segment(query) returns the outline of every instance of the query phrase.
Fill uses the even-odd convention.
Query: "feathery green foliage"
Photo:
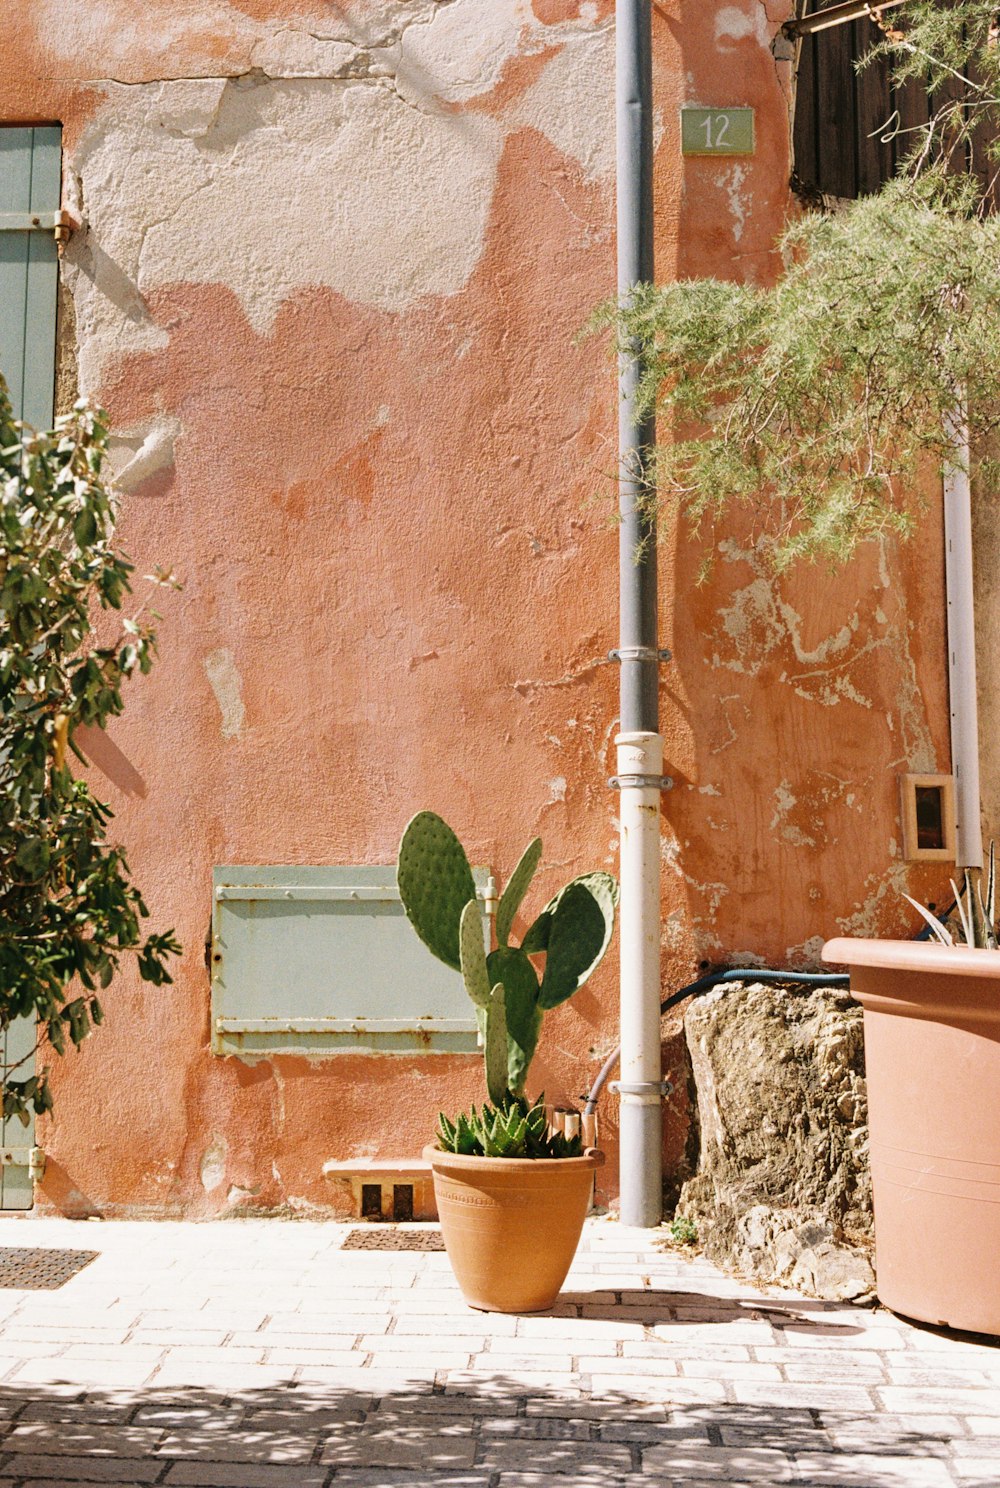
[[[891,56],[896,77],[916,77],[933,89],[948,81],[949,96],[913,136],[906,171],[878,194],[829,213],[809,212],[790,223],[776,245],[784,270],[772,288],[705,279],[636,287],[623,305],[604,306],[594,323],[615,326],[617,352],[641,354],[644,367],[638,413],[659,415],[659,442],[651,454],[650,510],[663,501],[681,507],[696,524],[738,501],[756,508],[778,567],[798,557],[844,560],[861,541],[887,531],[908,532],[929,470],[955,457],[950,429],[958,410],[966,416],[975,451],[1000,425],[1000,224],[991,214],[1000,150],[1000,52],[996,44],[996,8],[978,1],[944,8],[933,0],[915,0],[886,31],[878,50]],[[980,458],[971,474],[995,479],[995,465]],[[986,176],[961,169],[973,154]]]

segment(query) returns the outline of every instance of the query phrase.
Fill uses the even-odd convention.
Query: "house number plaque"
[[[754,109],[749,107],[714,109],[686,107],[681,109],[681,131],[682,153],[686,155],[709,155],[724,156],[754,153]]]

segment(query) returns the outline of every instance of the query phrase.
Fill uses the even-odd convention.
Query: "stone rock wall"
[[[722,986],[693,1002],[685,1015],[685,1030],[696,1090],[700,1142],[697,1173],[683,1185],[677,1213],[695,1220],[711,1261],[758,1281],[786,1283],[817,1296],[846,1300],[867,1297],[875,1286],[871,1261],[872,1225],[862,1011],[845,993],[825,988],[808,991],[751,983]]]

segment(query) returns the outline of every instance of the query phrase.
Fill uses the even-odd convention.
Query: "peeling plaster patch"
[[[390,52],[408,28],[433,20],[444,0],[379,0],[377,25],[363,24],[359,15],[325,0],[302,0],[296,24],[254,19],[228,0],[213,0],[211,6],[157,6],[155,17],[131,0],[87,0],[87,5],[67,5],[65,0],[34,0],[38,33],[56,64],[71,64],[78,79],[80,57],[102,57],[103,77],[142,81],[141,69],[154,57],[166,72],[171,58],[183,59],[186,75],[237,74],[269,57],[287,68],[292,57],[299,66],[315,66],[331,43],[349,46],[352,52],[368,49]]]
[[[699,882],[685,871],[680,861],[681,851],[681,844],[667,823],[664,824],[660,853],[661,859],[668,868],[689,887],[693,889],[707,901],[707,919],[713,919],[723,899],[731,892],[728,884],[717,882]],[[704,916],[692,915],[692,923],[697,925],[703,922]]]
[[[224,739],[239,737],[244,726],[245,712],[241,689],[241,680],[231,651],[226,648],[221,648],[210,653],[205,657],[204,666],[207,677],[220,708],[222,719],[221,733]]]
[[[86,5],[67,5],[64,0],[35,0],[37,34],[57,59],[72,64],[87,56],[106,57],[108,66],[127,71],[131,57],[158,51],[166,58],[174,51],[190,56],[197,46],[199,26],[188,7],[158,8],[159,14],[150,15],[147,8],[121,4],[118,0],[89,0]],[[203,28],[206,44],[212,32],[223,50],[242,34],[251,35],[254,28],[227,0],[215,0],[210,23],[206,18]]]
[[[816,842],[798,827],[788,822],[787,818],[792,809],[799,803],[791,790],[790,783],[783,780],[774,791],[776,808],[770,823],[770,830],[777,833],[780,838],[794,846],[815,846]]]
[[[408,28],[402,40],[398,87],[412,102],[430,93],[447,102],[458,103],[491,91],[496,86],[509,59],[522,50],[522,36],[527,29],[542,30],[533,15],[530,0],[489,0],[489,5],[452,5],[439,11],[431,24]]]
[[[545,68],[540,78],[507,113],[504,120],[513,126],[537,128],[562,153],[577,161],[588,180],[612,179],[615,171],[614,91],[614,29],[609,25],[589,33],[572,35]]]
[[[722,793],[719,788],[712,784],[708,784],[698,787],[698,793],[704,795],[719,797]]]
[[[739,243],[742,238],[747,218],[752,202],[752,195],[744,199],[741,191],[748,174],[746,166],[736,163],[717,177],[716,184],[726,191],[733,222],[732,234],[735,242]]]
[[[112,436],[109,441],[109,458],[115,474],[115,484],[123,491],[130,492],[146,479],[162,470],[171,468],[174,463],[174,442],[182,430],[182,423],[176,416],[164,415],[146,420]]]
[[[790,643],[797,661],[811,669],[800,673],[783,672],[778,680],[804,699],[829,708],[846,701],[871,711],[874,701],[859,690],[849,673],[863,660],[887,651],[900,676],[895,704],[902,735],[903,750],[901,761],[912,771],[935,772],[936,759],[923,698],[919,688],[905,619],[891,623],[880,608],[875,611],[876,622],[886,630],[858,644],[861,619],[857,609],[838,630],[810,649],[802,641],[800,615],[775,592],[774,580],[762,570],[759,553],[726,539],[719,548],[728,562],[749,564],[757,573],[752,583],[734,592],[730,606],[719,611],[722,634],[732,639],[734,655],[713,654],[712,664],[748,676],[756,675],[773,651]],[[879,542],[879,581],[884,588],[891,587],[886,542]],[[713,754],[733,743],[736,733],[726,715],[731,737],[715,747]],[[892,713],[885,715],[890,733],[896,729]]]
[[[715,20],[715,42],[733,41],[738,42],[752,37],[761,47],[766,47],[770,44],[771,28],[766,13],[762,5],[753,3],[753,15],[748,15],[746,11],[736,6],[724,6],[717,12]]]
[[[825,845],[830,839],[827,809],[839,805],[844,798],[848,783],[828,771],[810,770],[796,794],[791,782],[783,779],[774,791],[775,811],[768,828],[780,839],[795,847],[815,847]]]
[[[150,318],[146,297],[164,284],[217,282],[232,288],[257,332],[267,333],[283,301],[302,286],[327,286],[356,302],[398,312],[425,296],[458,293],[480,260],[502,144],[500,125],[481,116],[431,116],[416,112],[383,85],[246,79],[227,82],[217,100],[211,84],[175,82],[125,87],[107,85],[108,104],[87,129],[70,164],[85,203],[88,231],[72,241],[67,256],[67,280],[75,296],[81,350],[80,383],[86,392],[99,385],[103,362],[133,351],[161,349],[167,339]]]
[[[332,79],[363,76],[367,78],[392,75],[393,65],[398,59],[398,47],[377,60],[372,54],[351,41],[321,37],[289,27],[270,34],[253,45],[252,64],[270,78],[317,78]]]
[[[713,664],[747,676],[757,675],[767,656],[781,643],[784,628],[771,586],[764,577],[758,577],[749,585],[734,592],[731,605],[719,611],[723,631],[735,644],[736,658],[723,661],[717,654],[713,659]]]
[[[226,1167],[226,1142],[220,1137],[215,1137],[201,1159],[200,1168],[200,1180],[207,1193],[219,1187],[225,1179]]]
[[[894,862],[883,875],[871,875],[866,881],[866,890],[871,884],[874,888],[851,915],[836,920],[837,928],[845,935],[867,938],[876,938],[883,933],[882,912],[887,900],[896,905],[908,886],[907,865],[901,862]]]
[[[548,781],[547,784],[550,794],[550,802],[564,802],[566,798],[567,782],[564,777],[557,777],[552,780]]]
[[[810,966],[820,966],[822,961],[821,952],[826,939],[821,935],[816,935],[808,938],[799,945],[788,947],[786,951],[786,960],[788,965],[798,965],[805,963]]]

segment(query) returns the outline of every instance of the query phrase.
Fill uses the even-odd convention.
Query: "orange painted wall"
[[[607,516],[615,458],[616,389],[605,346],[575,334],[614,284],[613,5],[572,0],[415,0],[409,7],[386,0],[148,0],[140,15],[128,0],[10,0],[0,51],[0,122],[62,121],[69,193],[86,222],[64,256],[63,295],[74,305],[81,388],[104,403],[119,434],[118,464],[145,447],[147,460],[125,474],[122,538],[139,565],[172,564],[186,588],[165,603],[159,668],[131,690],[103,788],[158,925],[174,924],[186,948],[174,987],[156,991],[124,978],[108,993],[106,1026],[57,1071],[55,1116],[38,1130],[50,1160],[39,1205],[78,1215],[215,1215],[239,1206],[319,1211],[336,1202],[320,1174],[325,1158],[417,1152],[439,1109],[480,1098],[480,1062],[473,1057],[216,1059],[209,1051],[209,985],[203,957],[213,863],[390,863],[404,822],[419,807],[438,809],[502,880],[536,831],[546,845],[537,902],[574,872],[616,863],[616,798],[607,789],[616,723],[617,538]],[[809,568],[775,582],[756,547],[753,513],[696,536],[668,521],[662,553],[663,725],[675,790],[664,800],[664,988],[678,987],[721,958],[806,966],[833,932],[906,931],[898,889],[933,895],[937,879],[903,867],[896,798],[899,771],[948,767],[940,544],[933,510],[918,542],[871,551],[840,576]],[[665,0],[655,6],[657,275],[769,277],[788,197],[788,69],[769,50],[786,5]],[[611,957],[591,986],[550,1017],[534,1073],[550,1097],[579,1095],[616,1041],[617,977]],[[677,118],[681,103],[754,105],[759,142],[752,160],[681,159]],[[667,1165],[677,1163],[686,1133],[686,1093],[677,1091],[664,1122]],[[609,1192],[616,1190],[616,1110],[610,1097],[603,1115]],[[710,581],[694,582],[708,548],[716,549]],[[678,1048],[666,1027],[668,1071]]]

